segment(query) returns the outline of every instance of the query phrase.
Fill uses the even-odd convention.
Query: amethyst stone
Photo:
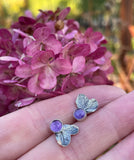
[[[74,113],[74,118],[78,120],[81,120],[85,118],[86,117],[86,113],[85,110],[78,108],[80,109],[76,109]]]
[[[53,123],[50,124],[50,128],[52,132],[57,133],[61,131],[62,127],[62,122],[59,120],[55,120],[51,122]]]

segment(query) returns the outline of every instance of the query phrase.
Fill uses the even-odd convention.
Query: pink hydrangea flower
[[[35,40],[28,45],[26,49],[26,54],[30,56],[34,56],[38,51],[43,50],[51,50],[56,54],[58,54],[60,52],[61,48],[62,47],[60,42],[57,40],[56,39],[55,35],[51,34],[51,32],[49,28],[47,27],[42,27],[38,28],[34,31],[33,36]]]
[[[18,77],[23,78],[27,78],[31,77],[28,82],[28,89],[33,93],[38,94],[42,93],[44,89],[51,89],[55,87],[57,83],[57,79],[56,77],[61,74],[65,75],[70,73],[72,69],[71,67],[71,63],[68,60],[59,58],[55,59],[54,52],[52,51],[40,51],[36,53],[31,60],[31,64],[25,64],[21,65],[16,68],[15,73]]]
[[[104,36],[99,32],[94,32],[92,28],[88,28],[83,34],[80,30],[79,24],[76,20],[68,19],[66,17],[70,11],[69,7],[62,10],[58,9],[54,12],[50,10],[45,12],[41,10],[38,16],[34,18],[30,11],[26,11],[26,16],[19,17],[18,21],[12,25],[10,30],[4,29],[0,29],[0,116],[16,110],[20,108],[28,105],[34,102],[67,93],[77,88],[89,85],[95,85],[106,84],[111,85],[113,82],[108,79],[108,75],[113,71],[111,64],[111,54],[104,45],[107,42]]]

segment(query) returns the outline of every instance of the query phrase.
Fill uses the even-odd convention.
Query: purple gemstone
[[[59,120],[56,120],[52,121],[52,122],[50,126],[51,131],[53,131],[55,133],[60,132],[62,128],[62,122]]]
[[[85,110],[81,109],[76,109],[74,113],[74,118],[78,120],[83,120],[81,119],[85,118],[86,114]]]

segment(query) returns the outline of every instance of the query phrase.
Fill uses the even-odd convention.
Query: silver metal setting
[[[93,99],[88,99],[88,97],[83,94],[79,94],[76,99],[76,104],[78,109],[81,109],[85,110],[86,114],[87,116],[87,114],[92,113],[96,111],[98,107],[98,103],[96,99],[92,98]],[[80,120],[82,120],[86,118],[86,116],[85,117]]]
[[[61,128],[60,132],[56,132],[55,134],[57,143],[61,146],[65,147],[69,145],[71,141],[71,135],[76,135],[79,131],[79,127],[75,125],[63,124],[62,129]]]

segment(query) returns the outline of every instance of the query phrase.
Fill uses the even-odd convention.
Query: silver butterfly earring
[[[76,99],[76,102],[77,108],[74,113],[73,115],[75,119],[79,121],[85,119],[85,118],[87,115],[88,114],[96,111],[98,107],[98,103],[96,99],[88,99],[88,97],[83,94],[79,94]]]
[[[79,127],[78,127],[75,125],[64,124],[64,126],[60,120],[54,120],[50,125],[50,127],[51,131],[55,133],[57,143],[62,146],[64,147],[69,145],[71,141],[71,135],[74,135],[78,133],[79,131]]]

